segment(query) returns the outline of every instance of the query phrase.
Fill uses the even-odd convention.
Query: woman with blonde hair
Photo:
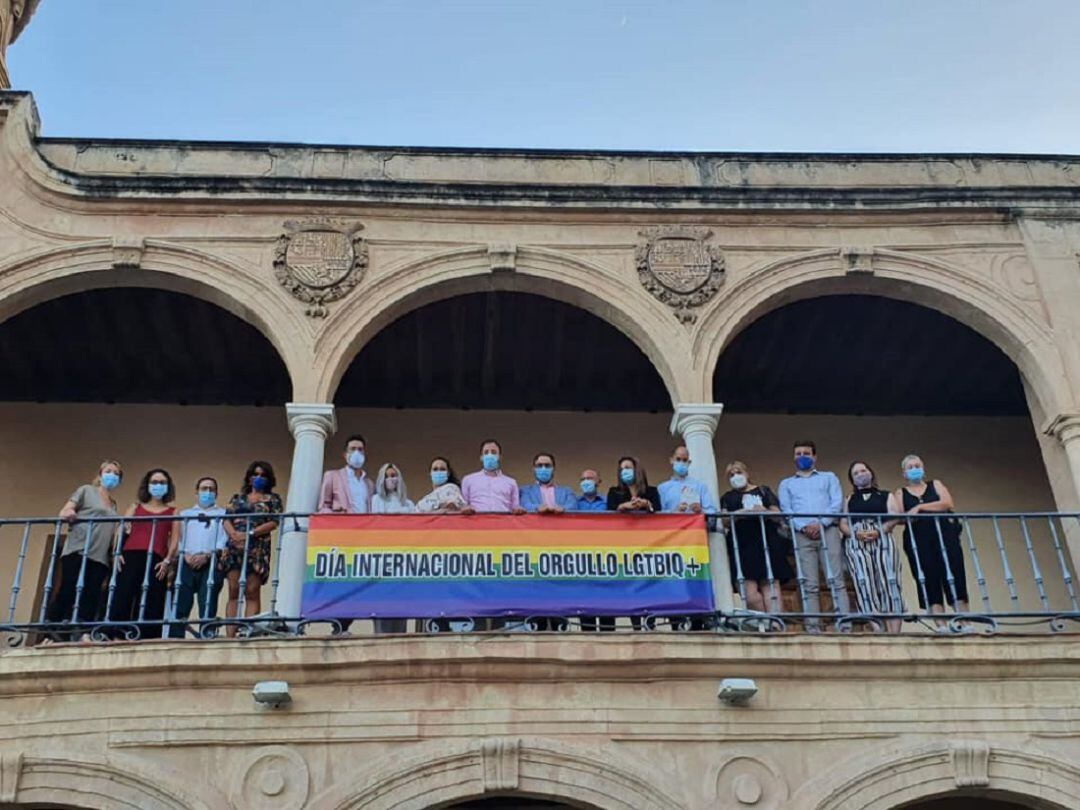
[[[788,543],[780,536],[778,519],[763,515],[780,512],[779,499],[768,486],[753,483],[747,464],[736,460],[727,465],[725,474],[731,489],[722,496],[720,504],[722,512],[733,515],[728,521],[727,545],[732,586],[734,591],[739,592],[739,574],[742,579],[746,608],[767,613],[771,604],[779,606],[780,585],[794,577],[787,556]]]
[[[416,505],[408,499],[405,481],[399,467],[392,463],[384,463],[379,470],[371,503],[371,514],[382,514],[411,513],[416,512]]]
[[[58,516],[69,525],[68,534],[61,553],[60,586],[48,608],[47,619],[50,623],[70,623],[78,600],[76,623],[93,622],[99,620],[104,583],[109,575],[118,515],[117,504],[112,494],[122,481],[123,473],[121,464],[114,460],[104,460],[99,466],[98,472],[91,483],[79,486],[61,508]]]
[[[901,461],[901,470],[907,483],[889,497],[889,512],[906,515],[902,520],[905,527],[903,538],[904,550],[917,585],[918,599],[921,608],[936,614],[944,614],[944,603],[950,604],[958,614],[969,610],[964,557],[960,542],[961,527],[957,519],[944,516],[953,511],[954,502],[950,491],[940,479],[926,479],[924,463],[918,455],[910,454]],[[939,628],[944,626],[944,621],[938,621]]]

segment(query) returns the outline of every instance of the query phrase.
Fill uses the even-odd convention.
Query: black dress
[[[968,598],[964,558],[959,538],[960,528],[957,520],[946,513],[933,513],[937,517],[924,517],[916,516],[906,519],[903,540],[904,550],[916,582],[920,607],[926,610],[927,602],[931,605],[955,604],[951,587],[955,587],[956,599],[967,602]],[[902,490],[903,508],[906,513],[918,504],[940,502],[940,496],[935,487],[935,481],[929,481],[921,498],[910,493],[905,486]],[[919,580],[920,568],[925,579],[925,599]],[[954,586],[949,586],[947,574],[951,572]],[[911,536],[914,530],[914,548]],[[946,555],[942,556],[942,544]],[[945,563],[946,558],[948,562],[948,572]]]
[[[769,581],[769,567],[766,563],[765,543],[768,548],[768,560],[773,578],[783,584],[794,577],[787,555],[790,544],[779,535],[777,521],[764,513],[732,517],[733,530],[727,533],[727,549],[733,590],[738,590],[738,576],[740,569],[744,580]],[[721,497],[721,511],[732,513],[759,503],[767,508],[779,506],[778,498],[768,486],[759,485],[745,491],[730,490]],[[738,542],[738,561],[735,552],[735,538]]]
[[[610,511],[616,511],[620,505],[631,500],[633,496],[631,495],[629,487],[623,486],[614,486],[609,489],[607,497],[607,509]],[[643,495],[644,498],[649,501],[652,506],[655,513],[661,513],[661,504],[659,494],[657,488],[652,486],[647,486]]]

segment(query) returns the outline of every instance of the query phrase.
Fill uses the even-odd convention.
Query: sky
[[[735,151],[1080,153],[1080,0],[653,0],[446,0],[442,2],[354,0],[43,0],[34,20],[8,52],[14,88],[33,91],[47,136],[304,142],[329,144]]]

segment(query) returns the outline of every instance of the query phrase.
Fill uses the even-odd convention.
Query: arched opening
[[[1031,797],[1024,797],[1005,791],[971,789],[954,791],[944,795],[922,799],[897,805],[893,810],[1062,810],[1058,804]]]
[[[278,488],[284,493],[292,444],[281,408],[291,393],[289,374],[278,352],[257,328],[215,304],[174,291],[141,287],[116,287],[69,294],[30,306],[0,324],[0,435],[7,459],[0,467],[0,514],[24,516],[55,515],[70,493],[94,476],[101,459],[119,459],[126,474],[116,494],[121,511],[134,501],[140,476],[152,466],[164,466],[174,477],[179,508],[193,506],[195,479],[206,474],[218,478],[222,504],[239,488],[245,467],[254,458],[266,458],[278,467]],[[0,543],[0,570],[13,570],[18,541]],[[32,546],[26,575],[40,567],[45,536]],[[29,614],[30,598],[20,604],[20,618]],[[33,578],[22,585],[33,591]]]
[[[439,806],[438,810],[494,810],[589,810],[593,806],[582,804],[569,804],[562,801],[532,798],[524,796],[507,795],[474,799]]]
[[[731,339],[714,369],[714,398],[726,407],[717,435],[718,465],[737,458],[750,464],[755,479],[774,488],[792,471],[792,441],[809,437],[818,444],[820,468],[836,472],[848,494],[847,466],[858,459],[872,465],[882,488],[892,490],[902,484],[899,463],[910,452],[925,459],[928,477],[944,479],[955,498],[958,511],[1053,511],[1054,502],[1031,419],[1019,370],[1004,352],[980,334],[941,312],[913,303],[871,295],[839,294],[802,299],[767,311]],[[1003,541],[1018,591],[1012,600],[992,524],[971,523],[987,584],[987,595],[996,610],[1043,610],[1023,532],[1015,521],[1002,524]],[[1068,603],[1060,565],[1046,522],[1031,526],[1033,549],[1053,609],[1065,609]],[[969,599],[974,610],[984,609],[971,560],[967,565]],[[904,588],[907,604],[917,605],[915,583],[905,561]]]
[[[583,468],[596,468],[609,483],[619,454],[634,451],[660,475],[669,449],[670,400],[660,376],[641,350],[619,330],[589,312],[550,298],[521,292],[491,291],[447,298],[415,309],[384,328],[355,356],[336,391],[339,431],[345,435],[360,430],[367,438],[371,463],[392,459],[403,467],[411,490],[426,491],[427,463],[434,454],[448,455],[460,474],[478,467],[480,441],[493,436],[504,444],[504,469],[521,483],[532,482],[531,463],[534,453],[547,450],[557,456],[557,480],[574,487]]]

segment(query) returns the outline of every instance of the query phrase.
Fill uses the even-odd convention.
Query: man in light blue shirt
[[[708,487],[702,482],[688,476],[691,460],[687,447],[681,445],[675,448],[671,458],[673,473],[672,477],[658,486],[662,512],[687,512],[714,514],[719,511]]]
[[[834,602],[834,609],[842,615],[850,612],[845,575],[846,564],[837,516],[843,509],[843,495],[839,480],[834,473],[816,470],[816,445],[812,440],[795,441],[793,451],[796,474],[783,480],[779,487],[779,499],[782,512],[809,515],[790,519],[794,532],[793,541],[803,580],[802,585],[803,607],[805,613],[820,613],[820,571],[824,571]],[[805,629],[810,632],[820,631],[820,620],[808,618]]]
[[[587,469],[582,472],[580,479],[580,488],[581,494],[576,501],[576,511],[587,512],[591,511],[600,512],[607,510],[606,498],[600,491],[601,478],[596,470]]]

